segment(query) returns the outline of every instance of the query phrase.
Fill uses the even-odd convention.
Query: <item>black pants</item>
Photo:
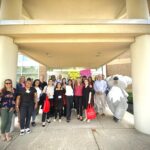
[[[54,107],[54,99],[50,99],[50,117],[53,117],[54,115],[55,110]]]
[[[67,116],[66,114],[67,120],[70,120],[71,116],[71,110],[73,106],[73,96],[67,96]]]
[[[43,111],[42,116],[42,122],[45,122],[47,118],[48,119],[53,116],[50,114],[52,114],[51,109],[51,104],[52,106],[51,102],[52,104],[51,100],[49,100],[50,102],[50,109],[48,113],[44,113]]]
[[[75,96],[75,100],[77,109],[77,115],[83,116],[81,115],[83,115],[82,102],[82,96]]]
[[[34,107],[34,105],[28,104],[24,104],[26,105],[21,105],[20,110],[20,125],[21,129],[25,129],[30,128],[30,122],[32,114]]]

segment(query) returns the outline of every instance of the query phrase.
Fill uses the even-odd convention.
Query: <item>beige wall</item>
[[[40,65],[39,68],[39,78],[42,74],[43,75],[45,76],[45,80],[47,80],[47,67],[43,65]]]
[[[107,73],[107,76],[116,74],[120,74],[124,75],[131,76],[131,56],[129,51],[127,51],[121,55],[109,63],[107,65],[107,71],[106,69]]]

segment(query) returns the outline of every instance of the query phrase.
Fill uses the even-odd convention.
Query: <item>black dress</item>
[[[59,110],[62,109],[63,105],[63,95],[65,91],[66,90],[62,89],[60,90],[55,90],[54,95],[54,105],[55,109]]]
[[[88,105],[89,97],[89,93],[93,91],[92,90],[89,86],[85,87],[84,85],[83,90],[83,105],[84,109],[86,109]]]

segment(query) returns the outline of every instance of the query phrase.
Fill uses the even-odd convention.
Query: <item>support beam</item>
[[[67,38],[63,37],[65,38],[61,38],[57,37],[59,38],[18,38],[14,39],[14,43],[19,44],[26,44],[45,43],[45,44],[50,43],[115,43],[113,44],[118,43],[133,43],[134,41],[134,37],[122,37],[102,38],[103,37],[99,38],[93,38],[95,37],[87,38]]]

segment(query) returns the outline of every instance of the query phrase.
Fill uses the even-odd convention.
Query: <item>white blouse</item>
[[[53,99],[54,97],[54,86],[45,86],[43,92],[46,93],[49,99]]]
[[[73,90],[73,89],[70,85],[66,85],[66,91],[65,95],[68,96],[73,96],[74,95]]]
[[[42,91],[39,87],[35,87],[35,88],[37,92],[37,96],[39,102],[39,100],[40,96],[42,92]]]

